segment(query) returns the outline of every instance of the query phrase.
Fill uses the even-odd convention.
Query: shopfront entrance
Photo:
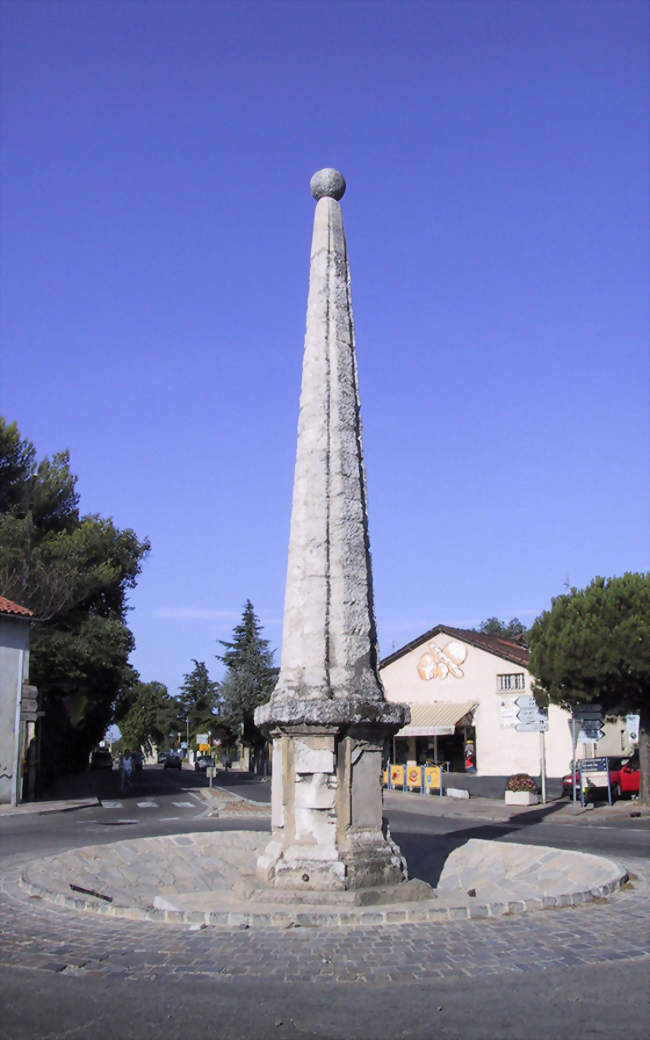
[[[411,705],[411,723],[396,734],[392,742],[391,761],[398,765],[439,765],[449,772],[477,772],[477,750],[475,729],[473,725],[473,706],[467,703],[453,704],[442,702],[434,702],[429,704]]]

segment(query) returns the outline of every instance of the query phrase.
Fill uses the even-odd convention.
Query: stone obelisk
[[[269,702],[256,710],[255,720],[273,736],[272,839],[257,863],[257,880],[280,889],[344,890],[396,884],[406,879],[406,864],[382,824],[381,760],[384,742],[408,720],[408,707],[386,703],[379,679],[354,333],[345,233],[339,200],[345,191],[345,180],[337,170],[323,169],[313,176],[310,187],[317,204],[315,209],[284,617],[281,666],[278,681]]]

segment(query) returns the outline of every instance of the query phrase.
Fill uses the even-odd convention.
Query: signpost
[[[583,742],[590,741],[597,744],[603,736],[604,732],[601,727],[601,721],[582,721],[578,741]],[[580,741],[580,734],[584,735],[584,741]]]
[[[573,704],[572,709],[571,727],[572,731],[573,761],[573,798],[574,814],[577,813],[577,771],[576,752],[578,743],[585,743],[589,740],[596,744],[603,736],[602,725],[602,706],[598,704]],[[581,780],[581,805],[584,805]],[[609,771],[607,771],[608,783],[609,789]],[[580,728],[578,733],[576,730],[577,724]],[[611,805],[611,790],[609,794]]]
[[[514,725],[517,732],[538,732],[540,736],[540,770],[542,794],[542,803],[546,804],[546,775],[545,752],[545,739],[544,735],[548,730],[548,717],[547,710],[539,707],[534,697],[530,695],[523,695],[516,698],[518,722]]]
[[[583,759],[580,764],[580,778],[581,804],[584,808],[585,798],[585,794],[588,788],[595,787],[607,787],[609,804],[612,805],[611,787],[608,758],[604,756],[594,758]]]

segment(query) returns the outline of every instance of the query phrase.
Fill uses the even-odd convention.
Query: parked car
[[[634,794],[638,795],[640,790],[640,770],[639,755],[637,750],[627,761],[622,763],[614,780],[612,788],[613,795],[618,798],[624,795],[630,796]]]
[[[144,764],[144,757],[142,753],[138,751],[132,752],[133,767],[135,771],[142,771]]]
[[[205,772],[209,766],[210,767],[214,764],[211,756],[207,755],[201,755],[196,758],[194,766],[194,770],[198,772]]]
[[[157,764],[163,764],[168,756],[169,752],[165,751],[159,751],[157,755]]]
[[[110,750],[106,748],[99,748],[94,750],[91,757],[91,769],[112,769],[113,761]]]
[[[173,752],[167,752],[164,761],[164,769],[174,768],[181,769],[182,767],[182,762],[181,758],[177,753]]]
[[[613,799],[617,799],[626,794],[630,795],[639,792],[640,786],[640,777],[638,753],[631,756],[608,756],[610,787]],[[562,784],[562,792],[564,796],[573,797],[573,774],[572,772],[563,777]],[[589,792],[593,795],[597,791],[606,796],[607,788],[605,783],[600,789],[592,787]],[[577,774],[575,783],[579,784],[579,778]]]

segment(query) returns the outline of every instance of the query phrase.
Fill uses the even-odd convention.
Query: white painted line
[[[136,803],[138,808],[158,808],[158,803],[151,801],[145,801]]]
[[[123,807],[123,803],[120,801],[102,800],[102,806],[105,808],[114,809],[118,809]]]
[[[167,817],[165,818],[161,818],[160,817],[159,822],[175,822],[179,821],[182,817]]]
[[[194,803],[186,801],[182,802],[178,802],[174,801],[172,804],[176,807],[181,808],[194,808]]]

